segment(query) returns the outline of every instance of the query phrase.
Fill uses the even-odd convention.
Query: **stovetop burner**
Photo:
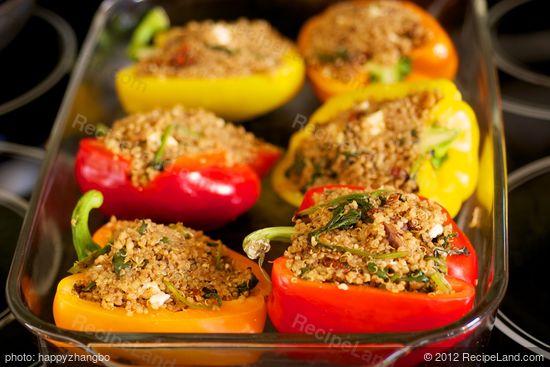
[[[0,191],[0,280],[1,284],[5,284],[11,261],[17,241],[18,235],[26,209],[26,203],[16,196]],[[36,354],[38,350],[36,338],[27,330],[17,322],[7,307],[7,303],[5,297],[5,292],[0,292],[0,354],[4,362],[4,355],[11,353],[18,354],[29,353]],[[22,365],[30,366],[30,362]]]
[[[45,93],[50,91],[54,94],[58,94],[60,102],[65,86],[61,81],[71,69],[76,54],[76,39],[72,28],[60,17],[51,11],[37,7],[28,22],[12,42],[0,51],[0,77],[5,87],[0,89],[0,140],[6,140],[34,145],[45,143],[58,108],[58,103],[52,103],[51,97],[43,98]],[[32,130],[22,128],[26,126],[32,127]],[[36,119],[45,119],[37,123]]]
[[[491,18],[493,38],[493,42],[495,49],[495,61],[500,69],[520,80],[539,86],[550,87],[550,42],[548,42],[550,35],[547,16],[550,11],[550,3],[546,0],[503,0],[491,9]]]
[[[509,261],[510,277],[506,296],[500,306],[495,327],[519,344],[536,353],[541,354],[550,360],[550,332],[548,328],[549,318],[547,310],[550,303],[550,295],[547,290],[546,278],[544,274],[546,267],[546,260],[550,255],[550,228],[547,223],[550,216],[550,196],[544,194],[550,184],[550,156],[529,164],[513,172],[509,177]]]
[[[0,90],[0,176],[0,283],[5,284],[25,210],[25,202],[9,192],[25,195],[29,193],[36,179],[39,163],[26,159],[13,159],[12,154],[18,154],[11,148],[18,147],[2,141],[17,142],[30,145],[42,145],[48,137],[66,86],[67,76],[72,67],[76,52],[76,38],[72,29],[66,21],[51,11],[38,7],[20,32],[7,46],[0,50],[0,78],[3,86]],[[0,293],[0,349],[4,363],[4,356],[10,353],[19,355],[23,354],[38,355],[37,339],[23,326],[17,322],[7,308],[5,293]],[[36,152],[34,159],[40,158],[40,150],[36,148],[30,152]],[[16,364],[27,366],[33,363]]]
[[[547,15],[550,10],[550,2],[546,0],[502,0],[489,10],[489,22],[496,63],[499,68],[499,78],[503,108],[509,171],[516,169],[530,162],[550,154],[550,41],[550,30]]]

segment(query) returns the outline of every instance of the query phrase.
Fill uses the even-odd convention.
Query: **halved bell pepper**
[[[268,314],[276,329],[282,332],[304,332],[304,328],[334,332],[409,332],[425,330],[440,327],[458,320],[471,310],[473,305],[477,280],[477,256],[469,240],[448,215],[446,223],[452,223],[456,236],[450,240],[450,249],[460,250],[458,255],[449,253],[446,259],[448,273],[445,277],[453,292],[446,294],[430,294],[404,291],[397,293],[368,286],[352,285],[342,288],[338,284],[317,282],[300,278],[287,268],[288,257],[283,256],[274,261],[271,275],[272,290],[268,300]],[[258,258],[263,261],[265,254],[270,248],[270,241],[290,242],[294,231],[294,227],[273,227],[259,230],[248,235],[243,242],[243,248],[250,258]],[[328,189],[340,187],[363,191],[362,187],[345,185],[319,186],[308,191],[297,215],[314,205],[313,194]]]
[[[410,61],[410,72],[404,77],[407,81],[440,78],[454,80],[458,66],[458,59],[456,50],[449,36],[434,17],[417,5],[408,1],[402,1],[398,3],[420,17],[423,26],[431,31],[432,37],[428,42],[412,51],[407,57]],[[369,72],[363,73],[348,81],[342,81],[324,74],[318,66],[306,65],[306,72],[318,97],[323,101],[332,96],[360,88],[371,83]],[[298,47],[303,54],[310,43],[311,38],[315,36],[315,28],[326,13],[331,11],[329,7],[325,12],[311,18],[303,26],[298,37]],[[367,6],[377,0],[353,0],[354,4]]]
[[[100,208],[104,213],[124,218],[150,218],[158,221],[171,222],[180,222],[196,228],[209,229],[220,227],[246,211],[254,205],[260,195],[260,177],[265,174],[278,158],[281,152],[267,145],[250,164],[228,165],[223,152],[180,157],[172,164],[168,166],[146,186],[139,187],[132,184],[130,176],[130,161],[113,153],[105,147],[101,140],[92,138],[82,139],[76,156],[75,171],[77,182],[83,192],[94,189],[101,191],[105,197],[105,204]]]
[[[290,100],[299,90],[303,83],[305,71],[304,63],[297,50],[291,49],[284,55],[281,63],[273,72],[241,76],[234,76],[222,78],[199,78],[157,77],[153,75],[141,75],[136,72],[136,65],[130,65],[117,72],[115,79],[115,86],[120,100],[125,111],[129,113],[148,111],[160,107],[171,107],[177,104],[182,104],[188,107],[200,107],[209,110],[226,119],[236,121],[251,119],[275,109]],[[162,32],[155,37],[155,47],[161,47],[165,39]]]
[[[334,332],[411,332],[432,329],[449,324],[459,319],[472,309],[474,297],[474,287],[466,282],[450,277],[446,278],[455,292],[453,294],[432,296],[424,294],[410,293],[394,293],[370,287],[352,285],[346,290],[339,289],[337,284],[329,283],[318,283],[297,278],[286,266],[287,257],[280,257],[273,262],[272,277],[272,290],[268,302],[268,314],[276,329],[281,332],[304,332],[304,325],[314,325],[315,329],[330,330]]]
[[[314,133],[315,126],[327,123],[332,117],[364,100],[377,100],[398,99],[417,92],[434,90],[439,92],[441,99],[430,111],[424,134],[420,132],[420,144],[423,155],[412,170],[419,188],[418,194],[437,202],[447,209],[451,216],[456,216],[463,202],[473,193],[477,180],[479,166],[478,159],[479,131],[475,115],[470,106],[461,99],[461,94],[452,82],[443,80],[406,82],[389,85],[370,85],[362,89],[334,97],[328,101],[315,111],[306,125],[291,137],[286,154],[275,167],[272,179],[274,188],[280,196],[292,205],[298,206],[303,198],[303,193],[284,174],[293,165],[296,151],[303,141]]]
[[[459,227],[449,214],[445,207],[441,207],[447,216],[447,220],[444,224],[451,224],[453,231],[459,235],[450,240],[452,249],[461,249],[465,248],[468,255],[464,254],[454,254],[446,258],[447,271],[449,276],[468,282],[474,286],[477,285],[478,276],[477,272],[478,268],[478,264],[477,255],[474,248],[468,238]],[[315,205],[314,196],[316,193],[320,193],[328,189],[343,188],[347,188],[352,190],[365,191],[365,187],[353,185],[324,185],[309,189],[305,194],[303,200],[298,209],[298,213]],[[423,196],[419,198],[426,200]]]
[[[194,309],[190,308],[176,312],[165,310],[151,310],[146,314],[138,314],[128,315],[125,309],[105,309],[98,303],[82,299],[74,293],[74,285],[86,275],[79,273],[65,277],[60,281],[53,301],[53,314],[56,325],[62,328],[88,332],[145,332],[168,333],[258,333],[263,330],[266,314],[265,298],[269,291],[269,284],[265,281],[259,267],[245,257],[223,246],[221,250],[224,256],[230,257],[236,266],[242,268],[250,267],[259,282],[248,297],[231,301],[224,301],[218,309]],[[73,240],[79,261],[84,261],[106,245],[112,238],[112,225],[106,224],[96,231],[92,238],[88,229],[88,218],[90,210],[101,206],[103,198],[99,191],[90,191],[82,197],[74,211],[71,223],[73,234]]]

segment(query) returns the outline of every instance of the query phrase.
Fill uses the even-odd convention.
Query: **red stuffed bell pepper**
[[[254,205],[260,194],[260,178],[266,174],[280,155],[279,149],[256,138],[242,128],[227,123],[213,114],[203,110],[176,107],[170,110],[155,110],[147,113],[131,115],[114,123],[113,128],[100,138],[88,138],[81,141],[75,164],[76,177],[82,191],[96,189],[103,193],[105,201],[101,210],[107,214],[125,218],[147,217],[158,221],[173,222],[180,221],[186,225],[204,229],[217,228],[234,219]]]
[[[250,257],[263,259],[270,246],[269,240],[291,242],[284,255],[274,261],[272,272],[272,291],[268,303],[268,313],[275,327],[282,332],[304,332],[305,327],[340,332],[412,332],[440,327],[458,320],[472,309],[477,281],[477,258],[474,248],[446,211],[436,203],[414,195],[390,190],[367,191],[357,186],[336,185],[313,188],[307,192],[301,207],[294,218],[295,227],[273,227],[257,231],[246,237],[242,246]]]

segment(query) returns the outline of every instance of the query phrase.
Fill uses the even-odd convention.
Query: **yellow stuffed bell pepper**
[[[250,21],[243,19],[233,22],[194,22],[183,27],[168,29],[169,20],[160,8],[155,8],[145,18],[136,30],[129,49],[131,56],[141,60],[122,69],[116,74],[115,85],[120,100],[126,112],[131,113],[150,110],[157,107],[170,107],[176,104],[207,109],[226,119],[236,121],[250,119],[275,109],[290,100],[302,86],[305,73],[305,65],[297,50],[289,41],[281,37],[265,21]],[[147,40],[156,33],[153,47],[146,47]]]
[[[444,80],[405,82],[390,85],[371,85],[359,90],[331,98],[313,114],[307,124],[291,137],[286,154],[276,167],[272,177],[274,188],[283,199],[298,207],[306,190],[313,186],[336,184],[361,185],[374,188],[386,186],[417,193],[440,203],[453,217],[457,214],[463,202],[474,192],[478,174],[478,156],[479,130],[474,112],[467,103],[461,100],[461,94],[452,82]]]

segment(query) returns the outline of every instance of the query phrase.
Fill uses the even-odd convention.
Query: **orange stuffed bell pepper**
[[[454,218],[463,203],[474,191],[478,173],[478,156],[479,134],[476,117],[469,105],[461,100],[461,96],[454,83],[444,80],[433,81],[403,82],[390,85],[376,84],[332,98],[318,109],[303,128],[291,137],[286,154],[276,167],[272,176],[274,188],[280,196],[297,207],[302,200],[304,194],[310,187],[329,184],[346,184],[359,185],[375,189],[384,186],[415,193],[433,200],[445,207]]]
[[[217,21],[191,22],[182,27],[175,27],[160,33],[155,38],[154,47],[146,47],[146,43],[156,32],[168,29],[169,21],[161,8],[155,8],[143,21],[136,31],[130,47],[130,55],[139,58],[138,62],[119,71],[116,76],[115,83],[119,98],[125,110],[129,113],[149,110],[158,107],[169,107],[175,104],[205,108],[224,118],[232,120],[247,120],[266,113],[284,104],[296,94],[303,83],[305,67],[302,58],[292,44],[281,36],[266,21],[241,19],[233,22]]]
[[[56,325],[62,328],[82,331],[182,333],[258,333],[263,330],[266,314],[264,297],[269,293],[269,287],[256,264],[200,232],[185,227],[180,224],[163,225],[147,220],[121,221],[113,219],[91,236],[87,224],[90,211],[102,205],[103,197],[99,191],[89,191],[80,200],[75,208],[71,222],[74,245],[79,259],[69,271],[74,274],[61,280],[54,298],[53,312]]]
[[[243,248],[250,258],[260,258],[260,263],[270,247],[270,241],[291,242],[283,256],[274,261],[272,271],[272,290],[268,302],[268,314],[276,329],[283,332],[304,332],[304,327],[335,332],[412,332],[440,327],[458,320],[472,310],[477,280],[477,257],[473,247],[445,210],[438,204],[412,194],[389,190],[367,191],[360,187],[339,185],[313,188],[306,194],[303,205],[293,218],[294,227],[277,227],[262,229],[247,236],[243,243]]]
[[[391,83],[403,80],[410,80],[439,78],[454,79],[458,66],[457,53],[449,37],[436,20],[428,13],[417,5],[408,1],[355,0],[341,3],[331,6],[322,13],[308,20],[302,28],[298,38],[298,47],[306,61],[306,70],[316,94],[322,101],[332,96],[356,89],[371,83]]]

